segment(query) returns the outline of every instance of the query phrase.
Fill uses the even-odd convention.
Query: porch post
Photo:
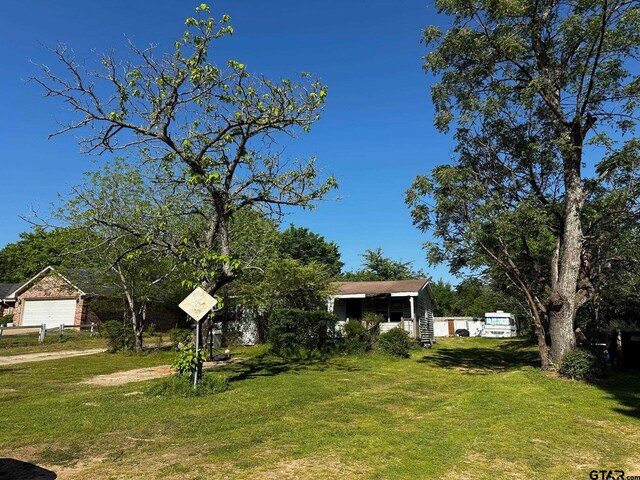
[[[412,320],[413,324],[413,331],[412,333],[414,338],[419,338],[419,334],[417,325],[417,321],[415,313],[414,297],[410,295],[409,299],[410,305],[410,316]]]

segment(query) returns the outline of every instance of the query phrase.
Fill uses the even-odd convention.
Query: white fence
[[[480,336],[484,328],[484,322],[480,320],[469,317],[468,318],[462,317],[434,317],[434,331],[435,337],[445,337],[450,336],[450,332],[449,323],[452,322],[453,326],[452,332],[455,336],[455,331],[461,329],[465,329],[469,331],[470,336]]]
[[[4,336],[7,337],[33,335],[37,333],[39,343],[43,343],[47,334],[56,334],[59,336],[69,335],[88,334],[92,336],[96,335],[98,332],[97,323],[91,323],[89,324],[80,324],[76,325],[72,324],[61,324],[55,327],[49,328],[44,324],[37,326],[0,326],[0,337]],[[6,331],[7,335],[3,335]]]

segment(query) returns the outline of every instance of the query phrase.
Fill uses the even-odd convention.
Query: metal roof
[[[375,281],[345,282],[340,282],[336,284],[338,296],[343,295],[379,295],[410,292],[417,293],[428,284],[429,279],[415,279],[411,280]]]

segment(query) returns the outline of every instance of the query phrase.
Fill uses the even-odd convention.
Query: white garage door
[[[65,300],[25,300],[22,322],[23,326],[47,324],[47,328],[52,328],[61,324],[74,324],[76,305],[77,303],[75,299],[67,299]]]

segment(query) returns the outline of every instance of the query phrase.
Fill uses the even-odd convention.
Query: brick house
[[[0,284],[0,315],[14,314],[13,323],[17,326],[26,326],[46,324],[49,329],[61,324],[74,325],[97,322],[98,318],[89,306],[89,295],[58,272],[53,267],[48,266],[32,278],[21,284]]]

